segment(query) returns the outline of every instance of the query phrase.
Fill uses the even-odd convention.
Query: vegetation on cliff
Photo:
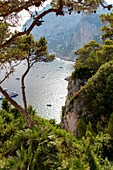
[[[104,39],[103,44],[100,44],[95,41],[92,41],[84,46],[84,47],[80,49],[75,52],[78,56],[78,58],[74,66],[75,68],[74,72],[73,72],[69,83],[68,90],[68,95],[65,108],[63,110],[63,114],[64,128],[68,129],[70,122],[73,118],[73,123],[76,127],[76,129],[73,125],[70,130],[75,133],[78,137],[81,137],[85,135],[87,127],[87,126],[90,122],[94,133],[98,134],[99,130],[106,134],[107,130],[107,129],[111,128],[111,122],[113,110],[112,104],[113,106],[113,50],[113,46],[112,33],[111,35],[112,30],[112,26],[113,22],[112,17],[113,17],[112,13],[104,15],[101,15],[101,20],[104,22],[108,22],[107,26],[105,26],[101,29],[105,32],[104,33],[102,37]],[[76,116],[76,120],[74,123],[74,117],[74,113]],[[68,113],[71,114],[71,120],[68,116]],[[72,87],[74,86],[75,88]]]
[[[76,103],[79,105],[80,103],[80,107],[77,113],[85,122],[87,125],[89,121],[90,121],[94,129],[96,130],[97,123],[99,122],[100,124],[103,128],[107,127],[110,116],[112,114],[113,108],[112,109],[113,101],[113,86],[112,88],[113,82],[113,61],[109,61],[111,62],[106,63],[100,67],[96,74],[89,79],[88,80],[85,84],[85,85],[80,88],[80,90],[75,93],[70,100],[70,105]]]
[[[88,124],[86,128],[86,133],[82,139],[78,139],[72,134],[61,129],[59,125],[55,124],[55,120],[46,120],[38,116],[30,105],[28,109],[31,116],[35,124],[32,128],[27,128],[25,121],[20,115],[17,110],[11,107],[8,102],[4,99],[2,103],[2,109],[0,112],[0,140],[1,138],[0,147],[0,169],[3,170],[28,170],[26,169],[33,170],[35,169],[40,170],[75,170],[95,170],[112,170],[113,167],[112,164],[113,159],[112,150],[113,147],[112,138],[109,134],[101,132],[97,135],[92,130],[91,124]]]

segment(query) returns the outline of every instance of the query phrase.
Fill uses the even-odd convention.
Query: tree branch
[[[9,76],[12,72],[13,69],[21,63],[21,60],[20,62],[13,66],[10,70],[0,82],[1,85]]]
[[[54,12],[58,12],[62,10],[62,6],[61,6],[57,9],[52,9],[52,8],[47,10],[43,12],[35,18],[33,22],[28,29],[22,32],[19,32],[13,36],[8,40],[4,43],[0,45],[0,48],[4,48],[5,46],[10,44],[12,42],[19,36],[26,35],[24,34],[29,34],[34,27],[37,23],[39,19],[40,19],[49,13]]]
[[[109,6],[111,6],[112,9],[112,5],[110,5],[105,6],[102,2],[101,0],[98,0],[102,7],[104,8],[108,8],[109,11]]]
[[[17,13],[23,10],[23,9],[27,9],[32,6],[34,5],[35,7],[35,3],[37,3],[39,4],[40,7],[41,3],[41,0],[38,0],[39,1],[37,2],[37,0],[34,0],[34,2],[32,2],[32,0],[31,1],[29,0],[30,1],[23,3],[25,4],[21,3],[23,4],[19,6],[15,5],[15,2],[14,4],[11,9],[10,7],[9,10],[5,10],[5,6],[10,2],[6,2],[1,6],[0,7],[1,8],[3,8],[2,12],[3,11],[4,12],[0,14],[0,17],[8,17],[6,16],[10,15],[15,12],[16,13]],[[43,0],[43,4],[45,1],[47,0]],[[4,4],[4,8],[3,7]]]

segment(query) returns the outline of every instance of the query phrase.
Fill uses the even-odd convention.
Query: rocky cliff
[[[99,18],[98,19],[98,15],[92,14],[88,16],[86,15],[84,15],[82,16],[80,21],[76,27],[73,33],[71,40],[70,41],[72,45],[73,43],[73,49],[77,50],[78,49],[83,47],[83,45],[88,43],[92,40],[97,40],[95,41],[101,42],[100,35],[101,37],[101,33],[99,32],[99,28],[102,27],[102,23],[101,25]]]
[[[74,100],[72,101],[74,102],[70,102],[75,94],[79,94],[77,92],[79,91],[81,86],[87,82],[87,79],[74,79],[72,76],[69,81],[68,88],[68,95],[66,100],[65,107],[63,109],[62,118],[61,122],[62,120],[62,128],[68,131],[71,131],[72,133],[76,133],[77,126],[80,118],[79,113],[79,111],[80,113],[83,106],[83,103],[81,99],[80,101],[80,94],[79,97]]]
[[[75,134],[79,137],[85,134],[86,130],[86,127],[90,121],[94,130],[97,131],[98,129],[98,124],[101,128],[105,129],[108,125],[107,124],[110,117],[113,111],[113,106],[112,108],[113,102],[113,83],[113,61],[110,62],[103,65],[102,65],[95,75],[91,77],[88,81],[85,79],[80,80],[80,79],[75,80],[72,76],[70,79],[68,89],[68,95],[66,101],[65,107],[63,107],[62,120],[62,128]]]

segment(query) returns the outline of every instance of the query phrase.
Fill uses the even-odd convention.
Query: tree
[[[48,58],[47,51],[47,44],[46,39],[42,38],[36,43],[34,42],[33,37],[29,34],[34,27],[35,26],[39,26],[43,23],[42,18],[43,17],[49,13],[54,12],[58,15],[64,15],[65,11],[71,14],[71,12],[75,11],[79,13],[83,11],[91,13],[96,11],[96,10],[100,3],[104,8],[108,8],[109,11],[112,7],[112,5],[105,6],[102,0],[85,0],[83,3],[82,0],[75,1],[69,0],[68,1],[62,0],[52,0],[51,4],[52,6],[51,8],[43,12],[35,17],[32,23],[29,27],[29,28],[25,30],[22,32],[14,31],[16,32],[11,32],[11,28],[13,27],[17,28],[20,18],[20,12],[24,10],[24,9],[30,13],[32,16],[32,13],[30,9],[33,5],[36,9],[36,10],[41,6],[43,5],[46,0],[6,0],[8,1],[4,0],[0,1],[0,31],[1,29],[0,38],[0,69],[4,68],[6,69],[6,73],[3,79],[1,80],[0,85],[0,91],[12,105],[18,109],[23,114],[27,121],[30,127],[31,125],[32,127],[32,121],[27,111],[27,103],[25,93],[25,89],[24,80],[27,74],[34,63],[38,61],[39,62],[43,60],[44,61],[50,61],[55,57],[52,55]],[[24,74],[23,74],[21,82],[22,86],[22,90],[24,106],[24,109],[15,101],[11,98],[10,97],[7,92],[3,89],[1,85],[4,80],[13,72],[15,67],[24,59],[27,61],[27,68]],[[36,58],[31,58],[31,52],[34,51],[35,49],[36,54]],[[24,36],[22,35],[27,35],[28,36]],[[14,61],[16,62],[14,65]]]
[[[23,108],[15,101],[11,98],[7,92],[0,87],[2,93],[8,100],[14,106],[23,114],[29,126],[32,126],[32,122],[33,124],[31,117],[29,116],[25,90],[25,78],[29,71],[32,66],[37,62],[45,61],[46,62],[51,61],[53,60],[55,56],[54,55],[50,55],[49,57],[47,46],[47,42],[45,38],[43,37],[41,37],[39,41],[35,42],[33,37],[31,34],[20,37],[17,37],[10,46],[10,47],[4,49],[5,57],[5,62],[10,56],[10,60],[8,60],[9,64],[9,69],[7,69],[6,64],[6,62],[5,63],[1,64],[2,68],[6,69],[6,71],[4,77],[0,82],[2,84],[7,78],[14,70],[14,67],[21,63],[22,60],[26,60],[27,64],[27,67],[25,71],[22,76],[21,81],[21,85],[22,93],[24,108]],[[32,56],[32,52],[36,53]],[[16,64],[14,62],[15,60]]]
[[[97,42],[93,40],[89,43],[87,44],[85,44],[83,48],[79,49],[76,51],[75,52],[76,55],[79,55],[79,57],[76,62],[75,64],[75,68],[78,69],[80,67],[86,67],[90,69],[91,70],[97,70],[99,68],[96,56],[97,51],[101,50],[102,49],[102,45],[101,45]]]
[[[101,31],[105,32],[104,33],[102,36],[102,38],[103,40],[108,39],[113,40],[113,12],[109,13],[111,14],[102,14],[100,17],[102,23],[107,23],[107,25],[106,25],[101,28]]]

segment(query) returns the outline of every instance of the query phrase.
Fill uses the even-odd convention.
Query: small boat
[[[18,96],[18,93],[14,92],[12,92],[8,95],[11,97],[15,97]]]
[[[52,105],[51,104],[47,104],[47,106],[51,107]]]
[[[12,98],[18,96],[18,93],[16,92],[12,92],[8,95]],[[5,98],[1,93],[0,98],[1,101],[4,97]]]
[[[20,77],[17,77],[14,79],[19,80],[20,80]]]

